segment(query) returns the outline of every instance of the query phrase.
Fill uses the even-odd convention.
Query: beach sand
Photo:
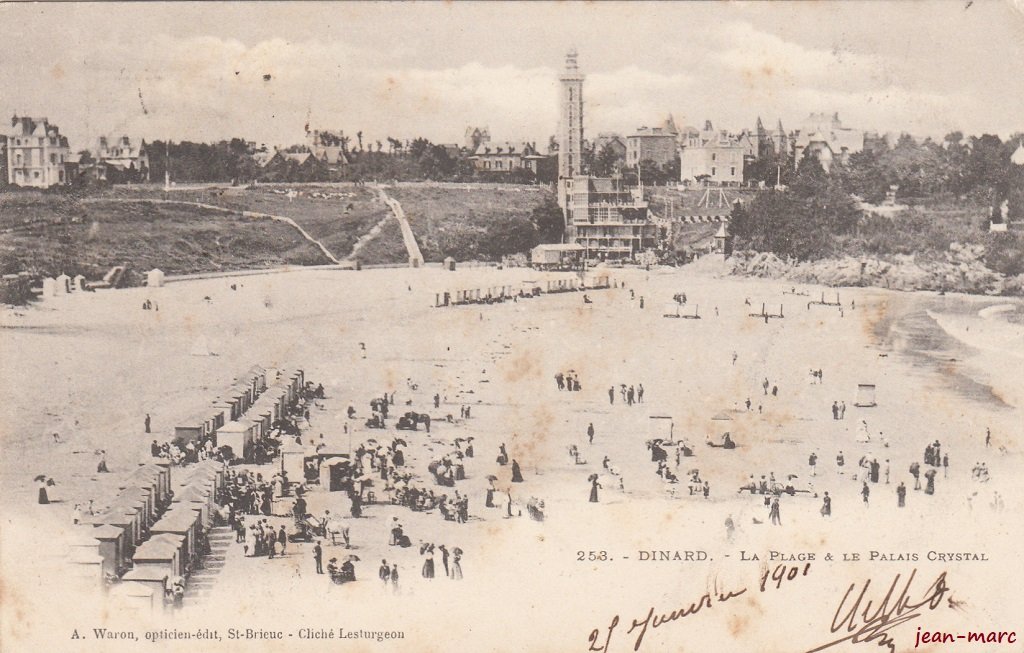
[[[616,614],[623,620],[608,650],[630,650],[638,631],[625,635],[631,619],[688,606],[705,592],[751,586],[747,595],[645,634],[644,650],[801,651],[830,640],[829,622],[847,584],[873,577],[878,585],[918,567],[922,593],[941,570],[967,609],[929,613],[928,626],[1011,629],[1020,602],[994,600],[1024,579],[1014,557],[1021,537],[1020,378],[1015,326],[994,323],[1002,310],[976,313],[1006,300],[958,297],[956,316],[935,305],[951,298],[868,289],[841,289],[845,310],[805,304],[826,289],[800,285],[810,296],[783,294],[792,284],[722,278],[689,270],[612,270],[623,288],[588,292],[592,305],[575,292],[495,305],[433,308],[435,292],[454,287],[485,287],[537,277],[531,270],[321,270],[202,280],[60,298],[1,314],[4,412],[0,483],[4,495],[2,640],[8,650],[38,650],[41,641],[70,645],[70,630],[119,620],[95,602],[61,589],[62,554],[73,503],[112,496],[118,476],[147,458],[151,439],[168,440],[178,418],[193,415],[251,365],[304,369],[307,380],[326,386],[325,411],[314,411],[310,432],[347,449],[344,410],[356,406],[352,443],[398,435],[409,440],[407,464],[425,476],[427,462],[457,437],[473,436],[476,453],[457,489],[470,497],[471,522],[463,525],[393,506],[373,505],[351,526],[360,583],[336,587],[314,572],[310,545],[290,545],[284,560],[245,559],[235,543],[223,547],[223,563],[171,623],[218,628],[285,628],[289,648],[326,649],[290,635],[300,627],[405,630],[405,640],[352,644],[351,650],[586,650],[591,629],[605,629]],[[412,540],[462,547],[465,581],[420,579],[418,550],[387,547],[388,527],[398,515]],[[739,557],[770,550],[817,553],[808,576],[763,593],[756,587],[763,565]],[[408,408],[432,414],[432,434],[363,430],[370,398],[396,391],[395,415]],[[650,416],[670,416],[675,434],[695,448],[678,469],[681,483],[671,486],[658,477],[645,444],[665,422]],[[901,316],[928,310],[958,347],[955,360],[919,352],[899,331]],[[907,467],[937,438],[951,458],[948,481],[939,470],[934,497],[915,492]],[[770,525],[762,497],[736,491],[749,477],[771,474],[809,492],[781,498],[782,527]],[[891,483],[871,485],[870,508],[861,501],[857,462],[862,456],[890,462]],[[921,562],[824,563],[823,555],[872,551],[920,553]],[[517,517],[482,506],[489,473],[512,492]],[[700,562],[641,562],[641,550],[705,550],[711,560]],[[990,562],[942,564],[923,559],[929,550],[986,552]],[[687,314],[698,304],[701,320],[665,319],[662,308],[677,291],[688,294]],[[375,576],[381,557],[401,567],[401,595],[387,593]],[[607,390],[622,383],[645,386],[644,404],[609,404]],[[494,459],[502,442],[522,467],[526,482],[514,485]],[[35,505],[35,474],[55,477],[57,504]],[[687,496],[684,473],[696,467],[710,484],[710,499]],[[310,509],[345,513],[348,502],[338,494],[315,492]],[[553,376],[571,369],[579,374],[581,393],[558,392]],[[225,641],[208,650],[278,650],[269,642]],[[876,384],[878,406],[856,408],[858,382]],[[545,500],[547,520],[541,524],[527,518],[526,503],[533,496]],[[739,446],[731,451],[705,446],[728,431]],[[899,630],[899,651],[912,647],[916,621]],[[971,467],[983,460],[991,472],[989,483],[972,481]],[[763,304],[786,317],[765,321],[747,316]],[[908,486],[908,508],[896,509],[895,486],[902,479]],[[600,503],[588,503],[591,473],[601,474]],[[967,326],[987,323],[994,336],[965,337]],[[95,474],[98,448],[106,449],[110,475]],[[588,464],[575,466],[566,449],[576,443]],[[818,513],[825,490],[833,499],[830,520]],[[845,420],[832,420],[831,402],[846,401]],[[866,421],[872,442],[856,441],[860,420]],[[73,618],[57,615],[66,603],[81,611]],[[201,339],[215,355],[191,355]],[[989,507],[997,491],[1006,503],[1002,512]],[[763,394],[763,379],[778,387],[778,397]],[[609,561],[587,561],[590,551],[605,551]],[[152,414],[153,436],[143,433],[144,414]],[[600,463],[607,455],[625,486]],[[737,524],[732,541],[726,539],[725,518]],[[446,398],[439,410],[429,403],[435,391]],[[598,435],[587,445],[585,429],[592,421]],[[807,460],[818,455],[817,475],[811,478]],[[811,369],[823,370],[823,384],[812,384]],[[456,419],[463,404],[472,408],[470,420]],[[993,447],[984,448],[985,427],[992,429]],[[149,298],[160,311],[140,310]]]

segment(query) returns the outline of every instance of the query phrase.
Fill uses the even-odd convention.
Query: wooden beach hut
[[[255,428],[254,424],[233,421],[226,424],[217,431],[217,448],[228,446],[235,457],[244,460],[250,460],[254,443],[254,432]]]
[[[162,534],[155,536],[141,545],[133,555],[133,561],[136,569],[144,567],[150,567],[170,576],[183,575],[184,567],[180,554],[180,543],[182,538],[173,536],[167,537]]]
[[[163,600],[163,591],[158,592],[154,587],[142,582],[129,581],[118,583],[111,588],[108,595],[114,608],[121,614],[133,614],[141,617],[152,614],[156,610],[162,608]]]
[[[137,583],[153,590],[154,594],[154,606],[162,609],[164,605],[164,598],[171,575],[165,571],[151,566],[145,566],[136,567],[126,572],[122,577],[122,583]]]
[[[854,405],[858,407],[873,407],[877,406],[876,395],[876,386],[873,384],[858,384],[857,397]]]

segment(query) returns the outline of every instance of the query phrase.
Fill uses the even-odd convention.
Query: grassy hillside
[[[365,243],[355,258],[363,265],[380,264],[401,264],[408,263],[408,253],[403,240],[399,223],[394,217],[383,223],[382,227],[378,233]]]
[[[20,192],[0,194],[0,272],[7,274],[25,270],[48,276],[84,274],[88,279],[99,279],[110,267],[127,262],[135,272],[158,267],[170,275],[236,269],[251,269],[277,266],[318,264],[326,262],[323,254],[293,229],[284,224],[184,206],[118,202],[104,199],[84,202],[79,198],[50,194]]]
[[[388,189],[389,194],[400,201],[426,261],[440,261],[449,255],[458,260],[499,260],[504,255],[528,250],[539,242],[537,230],[531,219],[534,208],[542,204],[548,192],[540,188],[527,186],[489,187],[452,185],[448,186],[400,186]]]
[[[118,188],[110,192],[122,197],[153,197],[200,202],[241,211],[250,211],[290,217],[314,238],[320,241],[339,259],[346,257],[358,239],[391,212],[369,188],[352,185],[263,185],[255,189],[237,188],[223,188],[165,193],[158,187]],[[295,189],[299,195],[290,200],[285,193],[289,189]]]

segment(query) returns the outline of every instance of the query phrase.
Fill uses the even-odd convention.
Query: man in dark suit
[[[318,540],[313,548],[313,552],[317,574],[323,574],[322,561],[322,549],[321,544]]]

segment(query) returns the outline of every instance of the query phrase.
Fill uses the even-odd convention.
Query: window
[[[59,180],[62,184],[65,180],[65,174],[63,170],[59,170]]]
[[[716,153],[712,153],[712,158],[711,156],[712,161],[716,161],[717,157],[717,155]]]
[[[711,175],[713,178],[716,174],[716,167],[712,167],[711,170]]]
[[[22,155],[21,153],[17,153],[15,157],[17,166],[22,164]]]
[[[735,167],[731,167],[730,170],[730,175],[734,177],[736,174],[736,169]]]
[[[56,164],[57,160],[57,155],[51,152],[50,157],[50,163],[52,164]]]
[[[35,179],[39,179],[40,175],[39,171],[35,171],[33,174],[33,176]]]

